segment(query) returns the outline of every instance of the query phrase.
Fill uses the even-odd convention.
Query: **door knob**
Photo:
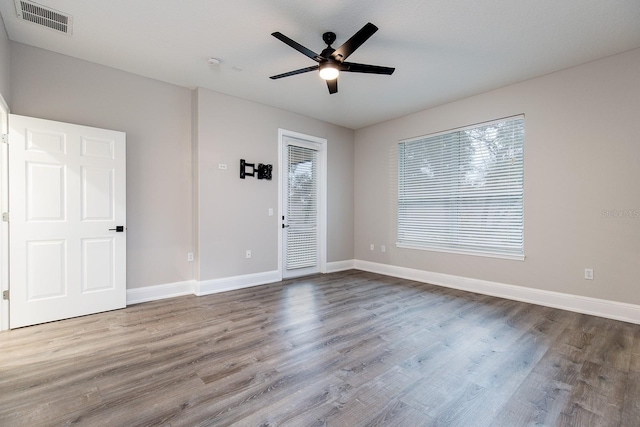
[[[124,230],[124,226],[115,226],[117,227],[113,229],[109,229],[109,231],[123,232]]]

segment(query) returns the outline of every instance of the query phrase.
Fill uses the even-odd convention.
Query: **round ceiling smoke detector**
[[[207,61],[209,65],[215,66],[219,66],[221,62],[220,59],[212,57],[207,60]]]

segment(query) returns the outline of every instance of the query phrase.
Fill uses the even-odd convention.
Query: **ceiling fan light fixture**
[[[337,40],[334,32],[325,32],[322,39],[328,46],[318,54],[279,32],[273,32],[271,35],[316,62],[317,65],[307,67],[271,76],[270,79],[275,80],[304,73],[319,71],[319,76],[325,81],[330,95],[338,92],[338,78],[341,71],[347,72],[390,75],[394,73],[395,68],[365,64],[345,62],[348,57],[374,34],[378,29],[375,25],[368,23],[336,50],[330,46]]]
[[[339,71],[333,64],[328,63],[324,66],[321,66],[319,72],[320,77],[325,80],[332,80],[336,79],[339,75]]]

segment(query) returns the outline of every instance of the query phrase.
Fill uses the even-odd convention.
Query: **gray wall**
[[[0,92],[6,103],[10,105],[10,42],[8,38],[2,17],[0,15]]]
[[[268,106],[203,89],[197,89],[197,138],[199,187],[199,235],[200,279],[204,280],[277,270],[278,206],[277,170],[278,166],[278,127],[327,139],[328,175],[328,223],[327,262],[353,259],[353,131],[348,129]],[[252,163],[274,164],[273,180],[267,181],[250,178],[242,180],[238,177],[240,158]],[[252,250],[252,259],[245,259],[245,249]],[[217,169],[220,163],[227,164],[228,170]],[[268,216],[268,208],[274,208],[274,216]]]
[[[11,59],[12,113],[127,132],[127,288],[133,288],[192,279],[192,266],[187,261],[187,253],[192,251],[191,170],[191,92],[186,89],[51,52],[11,42]]]
[[[273,163],[277,169],[277,128],[283,128],[328,139],[328,261],[360,259],[523,286],[640,304],[634,271],[640,255],[640,217],[606,217],[603,211],[640,211],[640,145],[635,124],[640,110],[640,50],[635,50],[370,127],[353,131],[275,108],[201,89],[194,91],[8,41],[0,36],[0,86],[10,83],[11,103],[13,113],[127,131],[128,288],[132,288],[199,278],[203,280],[277,270],[277,216],[267,217],[268,207],[277,212],[277,181],[240,180],[237,176],[237,160]],[[526,114],[525,171],[525,261],[521,262],[396,248],[396,145],[398,140],[521,113]],[[186,261],[186,254],[197,246],[198,268]],[[595,268],[595,281],[582,280],[583,268]],[[5,69],[7,44],[11,50],[9,73]],[[254,251],[251,261],[244,258],[245,248]],[[218,162],[228,164],[227,172],[217,169]],[[388,247],[384,254],[378,250],[382,243]],[[369,251],[369,243],[376,244],[376,252]]]
[[[127,223],[128,228],[127,287],[133,288],[193,279],[206,280],[277,270],[277,181],[239,180],[238,175],[239,159],[278,165],[277,149],[278,127],[328,139],[328,245],[327,258],[328,262],[353,259],[353,193],[354,131],[275,108],[201,89],[194,91],[47,51],[11,42],[12,113],[123,131],[127,133]],[[196,263],[187,263],[187,252],[196,252]],[[244,259],[245,248],[253,251],[252,260]],[[218,163],[227,163],[227,171],[218,170]],[[268,208],[274,208],[274,216],[267,216]]]
[[[566,293],[639,304],[637,269],[640,261],[640,218],[633,212],[640,212],[640,143],[637,123],[640,116],[640,49],[638,49],[524,82],[356,131],[355,140],[355,255],[356,259]],[[399,140],[513,115],[525,113],[525,262],[395,248],[397,195],[396,148]],[[594,268],[595,280],[583,280],[584,268]],[[605,210],[622,216],[630,209],[631,217],[606,217]],[[383,255],[378,248],[382,243],[389,249]],[[370,242],[376,245],[376,252],[369,251]]]

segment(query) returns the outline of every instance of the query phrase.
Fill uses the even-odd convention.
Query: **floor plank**
[[[359,271],[349,271],[288,280],[278,283],[203,297],[188,296],[135,305],[121,310],[25,328],[0,333],[0,426],[118,425],[135,426],[482,426],[544,425],[549,426],[640,426],[640,326],[606,319],[465,292]]]

